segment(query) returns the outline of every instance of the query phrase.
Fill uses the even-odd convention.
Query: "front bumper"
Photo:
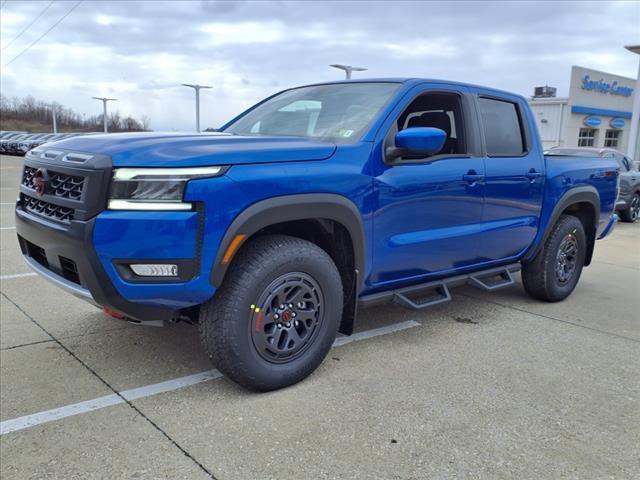
[[[140,302],[129,301],[117,290],[100,261],[92,244],[92,240],[96,219],[85,221],[72,221],[69,225],[63,226],[25,211],[18,205],[16,209],[16,230],[24,259],[37,273],[66,291],[95,305],[116,311],[133,320],[142,321],[170,320],[179,316],[178,309],[157,307]]]

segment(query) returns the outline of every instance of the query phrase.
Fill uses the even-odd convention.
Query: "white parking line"
[[[123,398],[130,401],[180,389],[222,377],[221,373],[215,369],[196,374],[120,392],[120,395],[114,394],[104,396],[93,399],[4,421],[0,423],[0,435],[6,434],[68,417],[77,415],[124,403]],[[392,333],[414,327],[419,326],[419,322],[411,321],[407,321],[354,334],[348,337],[340,337],[335,340],[334,347],[338,347],[350,343]]]
[[[4,206],[8,206],[9,205],[14,206],[15,204],[15,202],[3,202],[1,203],[0,204],[0,205]]]
[[[0,230],[12,230],[16,228],[15,226],[13,227],[0,227]]]
[[[21,278],[28,277],[37,276],[37,274],[33,272],[29,272],[27,273],[13,274],[0,276],[0,280],[7,280]]]

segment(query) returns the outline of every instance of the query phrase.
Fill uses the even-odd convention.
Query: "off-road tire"
[[[619,211],[620,217],[622,221],[632,223],[638,221],[640,214],[640,193],[636,192],[632,197],[631,201],[628,207],[624,210]]]
[[[522,265],[522,278],[525,291],[533,298],[549,302],[556,302],[564,299],[572,293],[576,286],[581,274],[585,259],[587,242],[583,226],[577,217],[569,215],[562,215],[554,226],[542,249],[532,261]],[[576,245],[575,262],[572,272],[565,281],[561,281],[562,274],[558,274],[558,270],[563,271],[560,251],[567,242],[572,242]]]
[[[321,363],[331,348],[337,332],[342,314],[343,288],[338,270],[329,255],[315,244],[298,238],[284,235],[264,235],[248,241],[234,259],[220,288],[212,299],[201,307],[199,318],[199,327],[201,343],[214,365],[228,378],[249,389],[256,391],[270,391],[297,383],[312,373]],[[272,291],[274,283],[295,274],[308,279],[318,287],[322,299],[322,317],[309,341],[301,347],[297,357],[281,360],[277,363],[264,358],[264,349],[260,349],[252,338],[254,325],[258,333],[258,302]]]

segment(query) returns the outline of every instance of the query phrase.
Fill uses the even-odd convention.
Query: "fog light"
[[[174,264],[131,264],[130,267],[133,272],[138,276],[157,277],[178,277],[178,265]]]

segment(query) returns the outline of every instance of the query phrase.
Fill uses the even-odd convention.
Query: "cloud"
[[[640,43],[640,2],[555,2],[547,4],[538,2],[321,2],[301,1],[189,2],[130,1],[126,2],[84,2],[70,16],[8,67],[1,69],[1,86],[3,95],[33,95],[44,100],[58,102],[88,115],[98,113],[100,105],[89,97],[107,95],[120,99],[113,107],[133,116],[149,115],[153,129],[179,130],[190,129],[194,126],[193,91],[179,85],[183,83],[200,83],[215,86],[201,94],[202,125],[218,126],[253,103],[284,87],[339,78],[342,73],[327,66],[335,62],[366,66],[370,70],[353,76],[388,77],[414,76],[449,79],[484,84],[529,95],[534,86],[548,84],[558,87],[560,94],[567,94],[570,66],[578,64],[629,76],[636,75],[638,58],[621,47],[626,44]],[[30,1],[3,4],[0,29],[3,48],[47,6]],[[5,65],[67,12],[74,2],[58,1],[19,39],[1,52],[0,65]]]

